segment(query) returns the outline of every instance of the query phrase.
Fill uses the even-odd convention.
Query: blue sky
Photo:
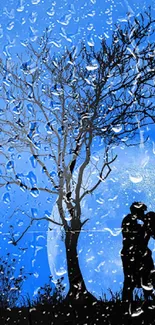
[[[119,253],[121,246],[121,235],[119,231],[122,217],[129,212],[129,207],[133,200],[144,200],[150,209],[155,209],[154,194],[154,181],[153,165],[155,161],[155,141],[154,132],[152,131],[149,143],[136,149],[118,149],[119,157],[107,182],[90,198],[84,203],[83,214],[91,214],[91,222],[86,224],[79,241],[80,263],[88,288],[98,296],[109,287],[117,291],[122,285],[122,272]],[[17,53],[27,59],[26,46],[29,41],[35,43],[47,27],[51,30],[51,45],[53,53],[61,52],[67,46],[77,45],[84,41],[89,46],[97,46],[104,35],[109,43],[115,22],[125,24],[126,14],[129,10],[132,15],[137,15],[141,10],[145,10],[151,4],[155,16],[155,1],[127,0],[118,1],[112,0],[103,1],[99,0],[56,1],[22,0],[16,0],[0,1],[0,44],[2,57],[16,59]],[[8,218],[16,207],[31,214],[35,211],[39,216],[52,211],[55,199],[43,194],[35,198],[28,193],[21,192],[17,187],[1,189],[0,194],[1,199],[0,206],[1,211],[0,226],[0,252],[11,251],[19,261],[19,265],[25,265],[26,270],[34,273],[24,289],[31,294],[46,281],[52,270],[54,277],[60,274],[64,274],[66,283],[65,263],[63,243],[59,239],[59,230],[57,230],[58,238],[55,244],[57,248],[52,251],[48,243],[48,254],[53,254],[52,260],[47,254],[47,237],[48,225],[40,222],[34,226],[21,241],[18,248],[11,246],[7,236],[9,224],[13,223],[18,232],[23,226],[23,215],[20,210],[12,220]],[[27,172],[34,169],[30,160],[26,159],[24,168]],[[44,177],[37,169],[37,177]],[[55,263],[55,271],[53,267],[49,263]],[[85,263],[87,264],[87,275],[85,271]],[[24,252],[19,248],[25,248]]]

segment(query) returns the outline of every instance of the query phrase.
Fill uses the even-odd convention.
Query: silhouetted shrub
[[[62,302],[62,301],[64,298],[64,291],[65,287],[62,283],[64,277],[61,277],[61,278],[57,280],[56,285],[52,284],[52,280],[53,278],[51,275],[49,278],[49,282],[47,283],[43,286],[42,285],[38,291],[36,300],[33,300],[33,306],[35,306],[39,304],[45,305],[46,304],[56,304]]]
[[[19,300],[20,295],[22,286],[27,277],[23,274],[24,270],[22,266],[19,270],[18,275],[15,275],[16,267],[17,262],[15,258],[11,258],[9,253],[8,253],[6,258],[2,257],[0,257],[0,308],[11,308],[16,306]]]

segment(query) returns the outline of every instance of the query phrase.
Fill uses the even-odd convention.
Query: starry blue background
[[[148,205],[148,209],[155,209],[154,196],[154,175],[153,171],[155,148],[155,142],[154,129],[149,131],[150,139],[147,144],[137,149],[128,149],[117,148],[119,157],[110,176],[105,185],[100,188],[85,204],[82,212],[91,214],[91,222],[85,225],[84,231],[81,235],[79,243],[79,253],[80,263],[88,288],[98,296],[107,291],[109,287],[115,291],[121,287],[123,277],[119,253],[121,248],[121,235],[119,231],[122,217],[129,212],[129,207],[133,200],[144,200]],[[83,41],[89,46],[98,47],[103,36],[110,43],[112,32],[116,23],[124,24],[126,20],[126,13],[130,12],[134,16],[151,6],[153,15],[155,15],[155,1],[127,0],[118,1],[114,0],[90,0],[86,1],[80,0],[73,1],[67,0],[44,1],[34,0],[10,0],[6,1],[0,0],[0,37],[1,59],[10,57],[16,62],[18,54],[23,56],[24,60],[28,59],[26,53],[28,41],[35,43],[48,27],[51,32],[51,46],[53,53],[63,53],[64,48],[79,44]],[[0,189],[0,209],[1,213],[0,220],[0,254],[4,255],[9,251],[17,258],[18,262],[17,270],[23,264],[27,272],[34,273],[25,284],[23,290],[23,295],[27,292],[32,296],[40,285],[48,281],[48,277],[51,273],[47,252],[47,238],[48,224],[40,221],[33,226],[21,241],[17,248],[11,245],[8,233],[10,224],[15,228],[17,237],[27,224],[25,213],[40,216],[51,213],[55,199],[42,192],[37,199],[28,194],[13,186],[6,188]],[[53,249],[53,253],[57,267],[61,272],[63,263],[65,269],[65,261],[63,248],[61,242],[60,247],[61,252]],[[33,163],[26,155],[23,168],[27,173],[34,168]],[[42,172],[37,169],[35,171],[38,178],[43,178]],[[13,211],[17,208],[21,209],[12,216]],[[85,269],[86,262],[88,266],[87,275]],[[155,249],[153,242],[151,248]],[[21,158],[19,153],[19,164]],[[57,271],[57,275],[62,273]],[[48,250],[52,254],[51,249]]]

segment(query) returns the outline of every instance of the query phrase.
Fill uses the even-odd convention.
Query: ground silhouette
[[[150,300],[150,307],[138,316],[134,317],[134,311],[132,315],[124,315],[122,302],[119,298],[105,301],[97,300],[92,303],[92,301],[83,302],[79,301],[70,302],[68,299],[56,304],[39,304],[35,306],[23,307],[17,308],[17,307],[5,309],[0,308],[0,325],[11,325],[15,324],[24,325],[79,325],[92,325],[102,324],[111,325],[137,325],[142,324],[151,325],[155,324],[155,309],[151,304]],[[137,299],[133,304],[133,310],[137,310],[142,304],[142,299]]]

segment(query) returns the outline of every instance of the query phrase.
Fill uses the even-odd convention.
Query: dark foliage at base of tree
[[[49,278],[49,282],[43,286],[42,285],[38,291],[37,298],[33,300],[32,300],[31,304],[34,306],[41,305],[55,305],[62,302],[65,297],[64,292],[65,287],[63,284],[64,277],[62,277],[59,279],[57,281],[54,288],[51,283],[53,277],[51,275]]]
[[[79,302],[75,301],[71,303],[64,301],[55,305],[46,304],[44,305],[37,305],[34,307],[26,307],[16,308],[5,310],[7,309],[0,310],[1,320],[1,325],[10,325],[14,324],[29,325],[68,325],[100,325],[127,325],[139,325],[143,324],[147,325],[151,325],[155,324],[155,309],[151,308],[144,311],[140,313],[135,316],[130,314],[126,315],[124,311],[124,307],[121,301],[118,296],[118,301],[112,298],[108,301],[98,301],[92,305],[92,301],[87,301],[87,303],[83,304]],[[142,301],[139,299],[133,302],[133,312],[141,308]],[[150,307],[152,307],[151,302],[150,303]]]
[[[15,258],[11,258],[10,254],[8,253],[6,258],[2,257],[0,257],[0,308],[11,308],[15,306],[16,306],[19,301],[23,284],[27,277],[24,273],[24,268],[22,267],[20,268],[18,273],[16,275],[16,264],[17,262]]]
[[[12,259],[8,253],[7,258],[0,258],[0,283],[1,287],[0,304],[0,325],[10,325],[14,324],[23,325],[37,325],[41,324],[46,325],[58,325],[62,324],[75,325],[89,324],[90,325],[101,324],[122,325],[128,324],[133,325],[146,324],[148,325],[155,324],[155,306],[153,306],[153,302],[150,300],[149,304],[145,310],[139,311],[143,303],[143,295],[138,295],[135,291],[134,301],[132,307],[131,313],[125,314],[126,306],[121,302],[122,294],[121,289],[119,292],[113,293],[111,289],[108,290],[111,295],[109,299],[104,293],[99,301],[96,299],[92,300],[92,296],[84,297],[80,299],[75,299],[69,298],[69,295],[65,298],[64,292],[63,277],[57,280],[54,288],[52,284],[52,276],[49,277],[49,281],[39,289],[36,299],[32,300],[26,298],[22,300],[21,297],[21,290],[23,283],[27,278],[24,274],[24,268],[20,269],[18,274],[15,276],[16,271],[15,267],[16,263],[16,259]]]

